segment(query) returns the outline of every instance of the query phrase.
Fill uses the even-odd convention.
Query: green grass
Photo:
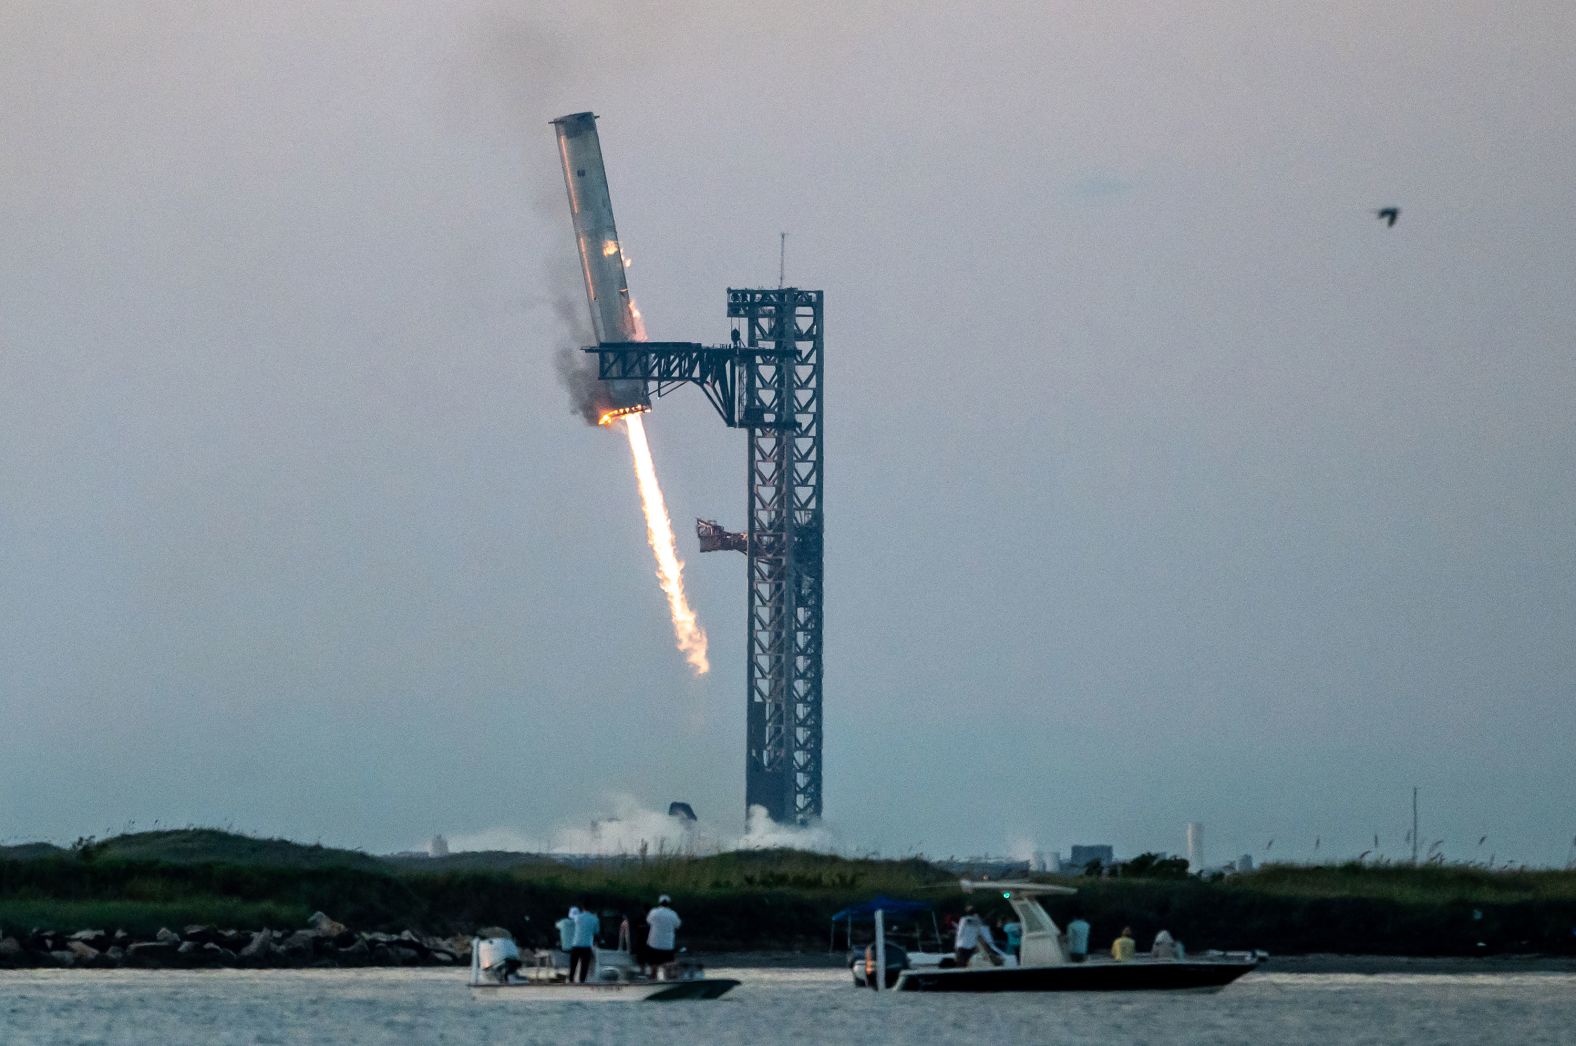
[[[1329,866],[1271,865],[1229,881],[1233,887],[1278,896],[1313,897],[1365,897],[1410,904],[1448,899],[1488,903],[1523,901],[1576,901],[1576,873],[1566,870],[1491,870],[1481,867],[1451,864],[1414,867],[1403,865],[1361,865],[1354,862]]]
[[[0,899],[0,928],[6,935],[36,928],[70,933],[80,929],[98,929],[112,932],[120,928],[135,936],[151,936],[163,927],[179,932],[184,926],[195,924],[237,929],[294,928],[303,924],[310,911],[301,907],[271,902],[246,902],[224,897],[192,896],[177,902],[153,902],[125,900]]]
[[[383,860],[362,852],[296,843],[287,840],[260,838],[212,829],[201,828],[129,833],[93,844],[98,857],[134,861],[150,860],[184,864],[218,863],[309,868],[326,867],[351,867],[371,870],[385,868]]]

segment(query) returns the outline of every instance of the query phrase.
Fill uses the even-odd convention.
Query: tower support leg
[[[762,807],[778,823],[806,824],[822,815],[822,568],[823,552],[822,471],[822,292],[781,288],[728,291],[728,316],[742,320],[747,346],[779,349],[772,354],[746,354],[739,392],[742,418],[748,430],[748,549],[746,805]]]

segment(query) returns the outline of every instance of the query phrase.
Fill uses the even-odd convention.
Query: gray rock
[[[238,957],[249,960],[262,960],[268,958],[274,950],[273,943],[273,937],[269,930],[264,929],[257,932],[246,945],[239,950]]]
[[[236,953],[214,942],[210,942],[202,945],[202,954],[205,961],[212,963],[229,965],[235,963],[237,958]]]
[[[281,951],[294,958],[304,958],[309,957],[315,953],[315,944],[318,939],[316,934],[309,930],[301,930],[292,934],[277,945]]]
[[[347,932],[347,928],[342,924],[334,920],[319,910],[309,918],[308,925],[314,929],[319,936],[332,938],[337,937]]]
[[[205,962],[208,958],[204,951],[205,945],[192,941],[186,941],[179,945],[176,951],[176,957],[180,962],[193,965]]]
[[[101,951],[80,940],[72,939],[67,941],[67,949],[75,955],[78,961],[83,963],[98,960]]]
[[[155,940],[159,942],[174,944],[181,944],[181,936],[166,928],[162,928],[155,934]]]
[[[372,952],[365,940],[357,940],[352,945],[337,950],[336,955],[340,962],[347,964],[365,964],[371,956]]]
[[[446,951],[439,949],[433,949],[428,952],[430,960],[440,965],[451,965],[456,963],[456,957],[452,954]]]
[[[65,967],[75,967],[78,963],[78,959],[75,953],[69,950],[53,950],[47,953],[49,956],[57,965]]]
[[[103,953],[105,959],[116,964],[122,963],[126,957],[126,950],[117,945],[112,945]]]
[[[20,965],[29,959],[29,953],[15,937],[2,937],[0,941],[0,966],[11,966]]]
[[[135,964],[161,965],[174,959],[177,953],[177,944],[165,941],[152,941],[131,944],[126,950],[127,959]]]

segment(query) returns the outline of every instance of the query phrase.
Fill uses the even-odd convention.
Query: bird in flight
[[[1400,208],[1396,207],[1389,207],[1387,208],[1379,209],[1374,212],[1379,218],[1386,221],[1387,228],[1395,225],[1400,213]]]

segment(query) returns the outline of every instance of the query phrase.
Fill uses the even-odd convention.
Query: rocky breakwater
[[[162,928],[151,938],[139,938],[122,931],[85,929],[70,933],[36,929],[25,932],[0,931],[0,968],[130,968],[418,966],[449,966],[470,962],[470,942],[468,937],[436,938],[406,930],[398,934],[353,931],[320,912],[313,915],[307,927],[293,931],[264,929],[248,932],[190,924],[178,932]]]

